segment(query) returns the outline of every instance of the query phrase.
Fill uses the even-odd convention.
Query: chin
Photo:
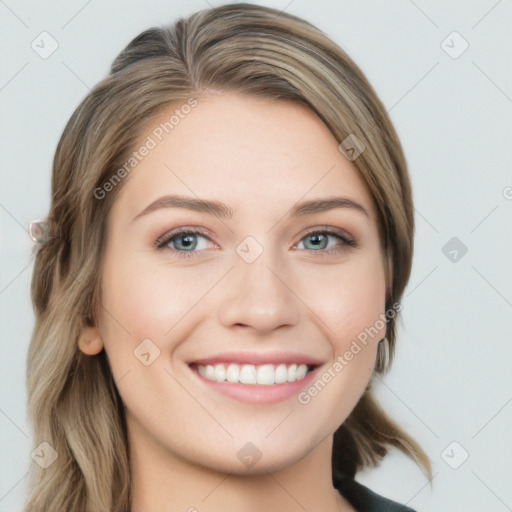
[[[277,472],[293,465],[304,457],[307,453],[295,454],[292,456],[278,456],[276,457],[274,453],[267,457],[261,452],[261,458],[254,457],[253,461],[239,457],[235,452],[234,456],[227,459],[225,457],[217,461],[214,461],[210,464],[202,464],[202,466],[214,471],[239,476],[243,476],[264,474]]]

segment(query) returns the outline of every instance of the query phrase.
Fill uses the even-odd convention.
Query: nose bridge
[[[299,317],[299,305],[296,297],[291,290],[292,286],[288,283],[291,278],[290,273],[284,265],[283,256],[276,248],[270,247],[269,243],[270,237],[265,238],[266,242],[265,246],[257,241],[252,237],[248,237],[236,247],[235,266],[226,283],[226,289],[219,307],[220,320],[226,327],[237,324],[249,326],[256,330],[267,331],[272,330],[282,325],[291,325],[297,322]]]

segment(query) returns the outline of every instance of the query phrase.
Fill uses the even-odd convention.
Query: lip
[[[316,366],[310,371],[306,375],[302,380],[271,385],[250,385],[239,383],[219,382],[208,379],[200,375],[197,368],[196,363],[188,365],[192,372],[202,383],[210,389],[220,394],[236,400],[243,403],[257,405],[275,404],[297,396],[304,388],[310,385],[321,365]],[[209,365],[214,359],[208,359]],[[285,362],[281,360],[276,365]],[[221,362],[227,362],[225,358]],[[232,362],[237,363],[234,359]]]
[[[317,367],[325,362],[316,358],[303,354],[291,352],[278,352],[274,351],[269,353],[255,352],[228,352],[208,357],[203,358],[189,362],[189,365],[213,365],[223,363],[246,364],[260,365],[267,364],[304,364]]]

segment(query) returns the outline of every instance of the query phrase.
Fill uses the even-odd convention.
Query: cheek
[[[382,317],[385,311],[385,294],[386,290],[384,268],[382,261],[375,255],[371,254],[359,259],[355,258],[346,266],[341,265],[335,270],[331,266],[331,271],[315,279],[314,275],[307,281],[321,283],[321,286],[312,287],[304,288],[303,296],[307,298],[307,304],[316,315],[322,319],[326,338],[331,340],[334,351],[338,353],[345,351],[354,339],[365,339],[365,332],[367,343],[376,345],[385,335],[385,320],[383,326]]]
[[[385,278],[383,264],[376,258],[362,259],[348,271],[341,269],[338,274],[311,299],[316,306],[314,311],[323,321],[325,338],[330,341],[333,354],[331,363],[319,372],[312,384],[298,396],[298,400],[309,412],[310,417],[327,426],[327,430],[334,431],[346,419],[364,391],[373,371],[379,342],[386,335],[385,308]]]
[[[116,261],[111,257],[106,259],[103,271],[102,304],[100,311],[100,328],[108,355],[112,364],[113,373],[121,374],[134,363],[134,352],[143,341],[149,339],[164,353],[172,351],[175,344],[187,334],[190,327],[191,313],[201,308],[201,300],[223,273],[200,270],[200,266],[187,269],[183,267],[172,268],[164,262],[152,262],[147,254],[134,249],[117,252],[130,255]]]
[[[148,265],[141,264],[133,257],[134,251],[128,252],[129,257],[117,258],[113,257],[113,248],[109,248],[103,267],[101,304],[100,313],[100,330],[111,365],[114,374],[120,374],[130,368],[134,361],[134,350],[143,340],[148,339],[154,340],[158,344],[157,338],[162,334],[162,328],[156,325],[154,319],[162,302],[162,298],[158,296],[158,288],[155,284],[155,278],[148,273]],[[126,250],[117,252],[116,254],[126,254]]]
[[[163,335],[162,328],[156,321],[161,315],[161,310],[165,309],[169,312],[174,307],[178,307],[178,302],[169,300],[176,288],[176,283],[165,283],[165,270],[152,263],[145,252],[129,245],[123,246],[119,241],[113,240],[112,245],[108,248],[102,278],[102,304],[108,314],[103,315],[116,332],[123,331],[125,337],[129,335],[135,340],[141,336],[145,337]],[[117,258],[113,255],[124,255]]]

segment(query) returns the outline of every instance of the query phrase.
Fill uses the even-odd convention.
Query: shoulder
[[[333,483],[335,487],[350,504],[359,512],[415,512],[413,509],[384,497],[374,492],[367,487],[351,478],[341,475],[333,475]]]

